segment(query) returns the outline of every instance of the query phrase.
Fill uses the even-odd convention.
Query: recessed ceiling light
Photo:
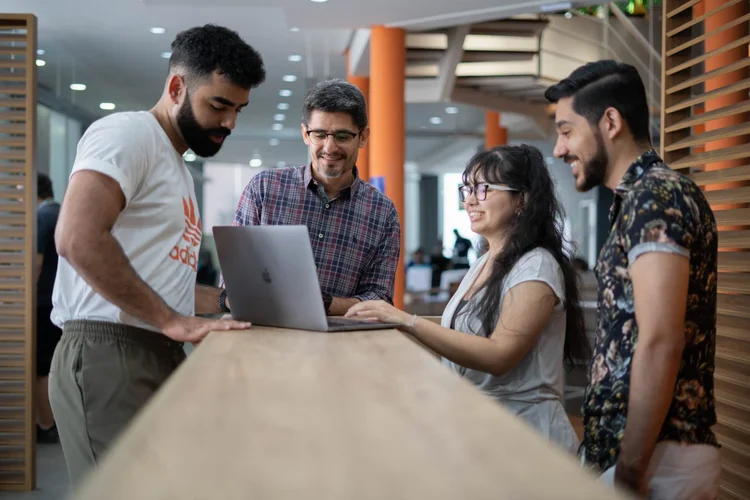
[[[458,107],[452,106],[448,106],[450,107],[446,107],[445,112],[448,114],[458,114],[459,110]]]
[[[326,0],[311,0],[312,2],[317,3],[324,3],[328,1]]]
[[[282,110],[288,110],[289,108],[289,104],[287,103],[280,103],[277,105],[277,109]]]
[[[262,162],[261,158],[252,158],[249,162],[249,166],[252,167],[256,168],[262,166]]]
[[[36,66],[41,67],[46,65],[46,62],[44,60],[38,59],[36,61]]]
[[[288,82],[294,82],[297,80],[297,76],[295,75],[284,75],[282,78],[283,81]]]
[[[170,52],[162,52],[161,55],[162,58],[169,59],[171,57],[172,53]]]
[[[438,125],[442,123],[442,119],[439,117],[435,116],[430,118],[430,122],[435,125]]]
[[[302,60],[302,56],[300,55],[295,54],[289,56],[288,59],[291,62],[298,62]]]
[[[149,29],[152,34],[164,34],[166,31],[166,29],[161,27],[153,27]]]
[[[198,158],[197,157],[194,153],[190,152],[189,152],[184,155],[184,160],[187,162],[192,162],[196,160]]]
[[[269,140],[269,145],[274,146],[280,145],[278,144],[280,143],[279,139],[275,138],[273,138]]]
[[[103,102],[98,106],[103,110],[114,110],[116,106],[115,105],[114,103],[108,102]]]
[[[274,123],[271,128],[276,131],[280,131],[284,128],[283,124],[279,123]]]
[[[86,86],[85,84],[78,83],[74,83],[70,85],[70,89],[76,91],[85,91],[87,87]]]
[[[290,30],[292,32],[298,32],[299,30],[299,28],[297,27],[291,27]]]
[[[277,121],[284,121],[285,119],[285,115],[280,113],[274,115],[274,120]]]
[[[288,97],[292,95],[292,91],[287,89],[282,89],[281,91],[280,89],[279,95],[282,97]]]
[[[45,50],[41,49],[38,49],[37,51],[37,55],[43,55],[45,54]]]

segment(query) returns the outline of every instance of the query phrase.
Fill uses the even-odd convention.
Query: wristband
[[[333,297],[331,294],[323,292],[322,295],[324,304],[324,308],[327,315],[330,311],[330,308],[332,303]]]
[[[219,306],[221,310],[221,311],[226,313],[231,312],[229,308],[227,307],[226,302],[227,292],[226,294],[226,289],[222,289],[219,296]]]
[[[414,314],[412,317],[412,320],[410,324],[408,325],[410,334],[414,335],[414,331],[416,323],[416,322],[418,319],[418,315]]]

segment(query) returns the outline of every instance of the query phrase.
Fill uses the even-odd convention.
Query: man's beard
[[[185,100],[176,117],[176,121],[183,138],[190,149],[197,155],[201,157],[211,157],[218,153],[224,143],[216,143],[211,139],[211,135],[216,135],[225,137],[231,135],[231,130],[224,127],[219,127],[210,129],[206,129],[199,124],[195,116],[190,99],[189,94],[186,94]]]
[[[583,177],[583,184],[576,187],[579,192],[586,192],[602,184],[609,164],[609,157],[604,144],[602,136],[600,131],[595,129],[594,134],[597,149],[593,157],[587,162],[581,164],[581,174]],[[564,159],[569,165],[579,157],[569,156]]]

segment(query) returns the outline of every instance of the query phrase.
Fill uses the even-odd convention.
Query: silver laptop
[[[212,228],[233,318],[240,321],[248,321],[254,324],[317,331],[372,330],[394,328],[398,324],[380,323],[337,317],[327,317],[321,293],[307,226],[269,226],[221,226]]]

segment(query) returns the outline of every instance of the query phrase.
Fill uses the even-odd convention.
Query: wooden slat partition
[[[662,113],[661,154],[671,167],[689,175],[705,190],[707,198],[713,207],[719,229],[719,288],[715,384],[715,394],[718,423],[714,429],[722,446],[722,478],[720,499],[750,499],[750,125],[750,68],[747,0],[703,1],[665,0],[663,22]],[[735,38],[718,43],[716,39],[729,33]]]
[[[36,172],[34,164],[36,120],[36,18],[32,15],[0,14],[0,490],[31,491],[35,486],[35,421],[33,392],[35,377],[35,266],[36,244]]]

